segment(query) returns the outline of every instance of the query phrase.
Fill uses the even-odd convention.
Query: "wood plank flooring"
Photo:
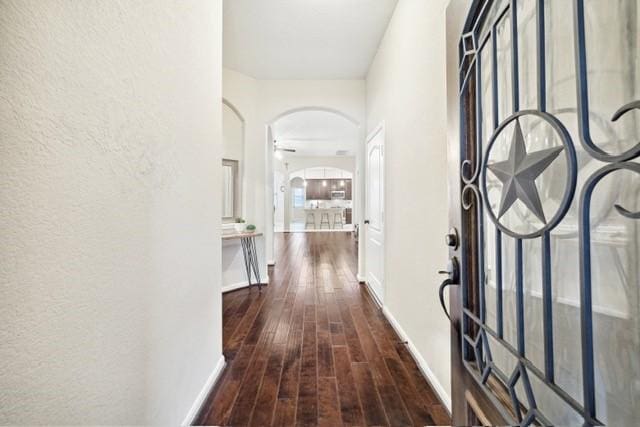
[[[270,270],[270,283],[260,294],[257,289],[241,290],[223,295],[223,341],[227,367],[218,384],[208,399],[196,423],[205,425],[306,426],[363,426],[448,425],[452,422],[431,388],[421,375],[413,359],[365,288],[356,281],[357,247],[350,233],[277,233],[277,266]]]

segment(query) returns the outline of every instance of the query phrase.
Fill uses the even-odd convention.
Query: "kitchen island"
[[[318,230],[323,229],[342,229],[346,223],[345,218],[345,208],[308,208],[304,210],[305,212],[305,229],[314,229]],[[325,219],[325,223],[321,225],[323,214],[326,214]],[[340,224],[336,215],[339,215],[342,220],[342,227]],[[327,227],[326,220],[327,216],[329,224]],[[312,220],[311,215],[313,215],[313,223]],[[336,222],[338,223],[336,227]]]

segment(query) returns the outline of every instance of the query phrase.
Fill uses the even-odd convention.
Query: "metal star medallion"
[[[528,209],[539,219],[546,224],[546,220],[535,180],[548,168],[564,149],[562,146],[543,150],[532,153],[526,153],[525,141],[519,121],[517,119],[508,160],[494,163],[487,166],[490,171],[503,183],[498,220],[506,213],[517,200],[521,200]]]

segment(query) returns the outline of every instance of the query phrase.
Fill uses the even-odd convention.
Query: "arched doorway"
[[[359,123],[350,116],[332,108],[311,106],[291,109],[276,116],[268,126],[267,135],[268,152],[273,155],[267,155],[267,183],[274,186],[267,191],[274,196],[269,199],[274,201],[274,207],[268,206],[268,215],[274,215],[265,222],[274,225],[275,230],[267,230],[267,251],[273,253],[274,232],[298,232],[313,231],[352,232],[358,228],[360,217],[360,183],[358,178],[363,135]],[[318,209],[344,209],[344,214],[331,211],[323,215],[319,211],[315,228],[310,224],[315,221],[305,218],[304,211],[312,206]],[[315,184],[314,179],[321,179],[320,185],[327,185],[323,194],[310,192]],[[282,189],[285,193],[283,213],[275,203]],[[302,192],[300,186],[291,185],[301,182],[291,180],[297,177],[307,184]],[[340,184],[345,185],[343,181],[349,181],[349,192],[343,193]],[[274,182],[275,172],[284,173],[285,178]],[[276,227],[276,218],[284,218],[283,227]],[[337,188],[331,188],[332,180],[337,180]],[[304,170],[309,171],[310,176],[305,176]],[[269,259],[273,260],[273,254]]]

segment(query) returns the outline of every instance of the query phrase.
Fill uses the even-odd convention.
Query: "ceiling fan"
[[[278,147],[278,145],[277,140],[274,140],[274,152],[286,152],[295,153],[296,151],[296,149],[288,148],[282,148]]]

